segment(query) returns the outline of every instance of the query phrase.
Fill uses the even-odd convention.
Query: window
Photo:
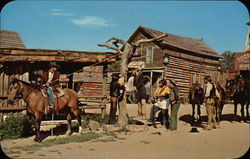
[[[146,63],[153,63],[153,58],[154,56],[153,55],[154,47],[152,46],[147,46],[146,55]]]

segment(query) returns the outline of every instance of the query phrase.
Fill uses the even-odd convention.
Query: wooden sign
[[[237,53],[234,54],[234,64],[235,70],[250,70],[250,51],[247,52]]]

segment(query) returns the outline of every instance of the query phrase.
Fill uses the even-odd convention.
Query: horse
[[[196,82],[197,83],[194,83],[190,89],[189,94],[189,103],[192,104],[192,116],[194,121],[196,120],[200,121],[201,114],[201,110],[200,108],[204,100],[204,92],[202,87],[201,86],[201,85]],[[197,104],[197,109],[198,117],[195,117],[195,107]]]
[[[237,113],[237,105],[240,104],[241,106],[241,120],[243,119],[245,122],[247,118],[248,120],[249,118],[249,112],[250,96],[250,80],[245,79],[239,76],[236,76],[236,78],[232,80],[227,80],[227,84],[226,86],[228,95],[234,102],[234,120],[236,119]],[[246,117],[245,119],[244,111],[244,107],[246,104]]]
[[[40,135],[40,126],[42,118],[46,115],[45,112],[49,103],[47,98],[43,96],[42,90],[37,88],[32,84],[15,78],[11,82],[8,91],[8,96],[7,100],[9,104],[13,104],[20,99],[23,99],[27,105],[27,110],[29,115],[31,115],[33,123],[35,128],[36,136],[34,140],[37,142],[41,142],[42,141]],[[77,95],[73,90],[66,88],[64,90],[63,88],[64,94],[64,95],[55,99],[55,108],[56,109],[52,110],[51,109],[47,111],[48,114],[61,112],[66,113],[67,117],[68,127],[66,134],[71,136],[71,121],[72,115],[74,115],[78,122],[79,130],[78,134],[82,132],[82,128],[80,112],[78,104],[79,100]]]
[[[216,88],[218,92],[220,95],[220,101],[217,97],[215,100],[215,102],[216,114],[217,122],[220,122],[222,115],[223,108],[226,102],[226,100],[227,96],[225,87],[223,87],[219,82],[216,84]]]

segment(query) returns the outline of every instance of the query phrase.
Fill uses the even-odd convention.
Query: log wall
[[[177,83],[178,88],[179,86],[181,97],[186,98],[187,98],[189,90],[192,84],[196,82],[201,83],[202,86],[204,86],[204,79],[205,75],[211,75],[212,78],[214,83],[220,82],[220,83],[224,80],[218,70],[217,66],[215,65],[193,61],[177,57],[171,56],[169,56],[169,62],[165,67],[164,72],[165,70],[165,77],[167,80],[174,79]]]

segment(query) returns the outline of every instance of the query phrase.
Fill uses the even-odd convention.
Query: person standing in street
[[[136,95],[138,99],[138,116],[148,117],[147,116],[147,109],[146,102],[147,96],[145,84],[146,84],[146,79],[143,75],[139,69],[134,69],[133,71],[132,69],[132,74],[134,77],[134,85],[136,88]]]
[[[118,81],[119,79],[119,73],[113,73],[112,75],[112,79],[110,85],[110,101],[111,101],[109,117],[109,124],[113,125],[114,124],[116,123],[116,116],[118,101],[119,96],[120,98],[120,86]]]
[[[207,130],[211,130],[212,128],[216,128],[216,124],[215,111],[215,98],[217,97],[219,100],[220,102],[220,96],[215,86],[212,82],[212,80],[211,76],[207,75],[206,77],[205,75],[204,81],[206,85],[205,86],[205,102],[207,113],[208,119],[207,126]]]
[[[170,97],[171,108],[170,121],[170,130],[172,131],[177,130],[177,114],[180,106],[179,91],[179,90],[175,81],[171,79],[169,85],[170,90],[171,88]]]

